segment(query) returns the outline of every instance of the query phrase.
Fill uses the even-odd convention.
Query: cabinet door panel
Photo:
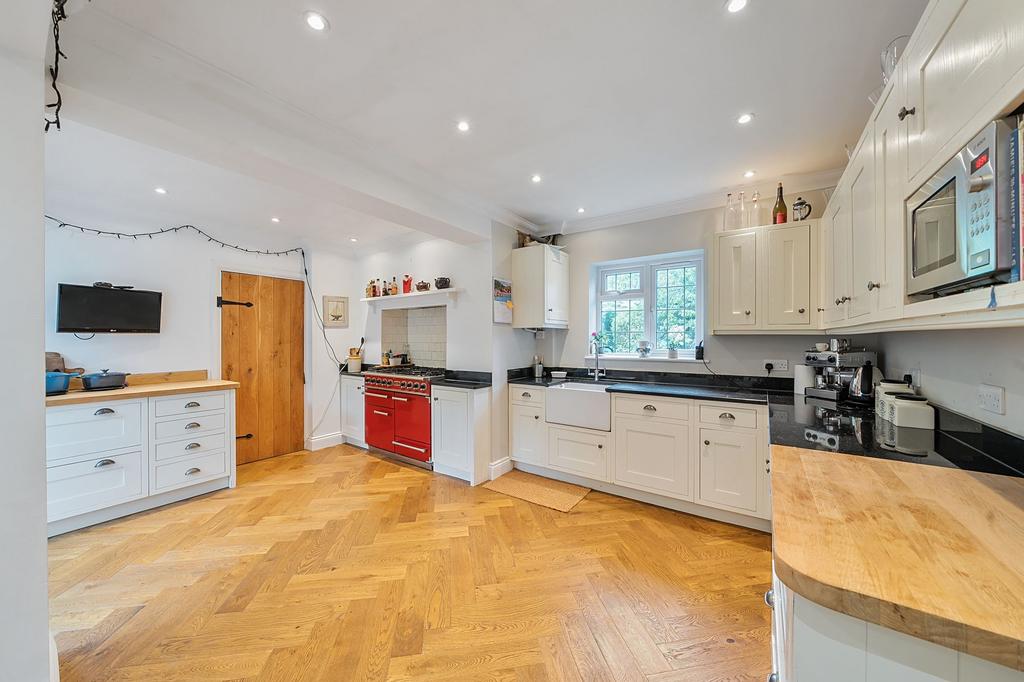
[[[850,255],[850,273],[846,295],[850,297],[847,312],[848,320],[870,315],[876,307],[877,288],[868,288],[868,282],[877,282],[877,264],[875,222],[876,216],[874,181],[874,144],[873,131],[870,131],[854,155],[849,172],[851,179],[849,195]]]
[[[352,440],[361,441],[365,440],[364,417],[364,399],[363,394],[364,386],[362,380],[347,378],[342,378],[342,434]]]
[[[545,466],[547,464],[547,425],[544,419],[543,407],[539,407],[513,404],[510,409],[511,459],[518,461]]]
[[[724,326],[753,326],[757,324],[756,305],[756,233],[749,232],[719,237],[718,248],[717,278],[718,284],[718,315],[719,323]]]
[[[47,482],[47,520],[51,522],[111,506],[143,497],[147,491],[142,452],[134,452],[106,457],[101,456],[86,461],[51,467],[46,470]]]
[[[826,324],[836,324],[845,320],[847,305],[843,300],[848,294],[848,269],[851,250],[848,196],[849,187],[841,184],[836,190],[829,205],[830,214],[826,227],[826,241],[828,248],[826,255],[826,274],[829,296],[823,303]]]
[[[807,325],[810,319],[810,229],[806,224],[792,227],[771,229],[767,234],[768,250],[768,325]]]
[[[469,393],[463,391],[434,388],[432,394],[432,455],[435,465],[466,472],[470,472],[471,427],[469,413]]]
[[[905,220],[904,201],[907,185],[907,153],[906,126],[901,124],[898,117],[898,111],[905,97],[905,71],[902,66],[896,72],[894,85],[886,95],[875,121],[875,164],[876,248],[877,308],[881,318],[890,318],[899,315],[903,297]]]
[[[548,451],[549,463],[551,467],[602,481],[608,481],[608,453],[610,440],[608,434],[588,432],[569,428],[550,426],[548,430]]]
[[[615,417],[615,483],[626,486],[634,486],[679,497],[689,497],[689,450],[690,430],[687,425],[658,422],[634,417]]]
[[[568,288],[569,284],[568,267],[568,255],[556,249],[548,248],[545,257],[544,274],[545,280],[545,321],[551,324],[568,324]]]
[[[758,434],[733,431],[720,431],[712,429],[700,429],[699,478],[699,500],[717,506],[722,506],[754,513],[757,508],[757,492],[759,481],[759,459],[757,443]]]

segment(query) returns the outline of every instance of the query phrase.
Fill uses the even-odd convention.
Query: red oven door
[[[391,395],[394,411],[394,437],[391,451],[404,456],[426,462],[431,461],[430,447],[431,437],[431,409],[429,396],[396,393]]]
[[[394,453],[394,407],[392,403],[390,394],[386,392],[367,388],[364,393],[365,431],[366,442],[369,446]]]

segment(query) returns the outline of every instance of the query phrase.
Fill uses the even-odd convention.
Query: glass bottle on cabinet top
[[[737,205],[739,221],[739,226],[744,228],[750,226],[748,209],[743,191],[741,191],[738,196]]]
[[[768,223],[765,213],[765,209],[760,199],[760,192],[754,191],[751,200],[750,205],[747,211],[748,221],[748,227],[760,226]]]
[[[739,229],[743,226],[740,217],[738,205],[731,192],[727,196],[724,212],[723,226],[725,230]]]

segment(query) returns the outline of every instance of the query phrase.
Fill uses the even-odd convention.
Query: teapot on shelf
[[[806,220],[812,214],[812,205],[800,197],[792,205],[794,221],[799,221]]]

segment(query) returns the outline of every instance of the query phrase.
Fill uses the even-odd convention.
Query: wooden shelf
[[[423,303],[432,299],[449,299],[453,298],[464,290],[460,288],[448,288],[446,289],[432,289],[427,291],[376,297],[361,298],[360,301],[371,305],[383,303],[395,303],[408,302],[409,307]]]

